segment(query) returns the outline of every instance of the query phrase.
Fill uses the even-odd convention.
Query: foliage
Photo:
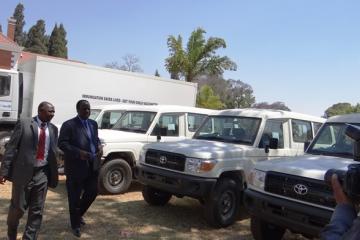
[[[13,14],[13,18],[16,19],[15,34],[14,40],[21,46],[24,46],[26,42],[26,32],[23,31],[23,28],[25,24],[24,17],[24,7],[20,2],[16,7]]]
[[[157,69],[156,68],[155,75],[155,76],[160,77],[160,75]]]
[[[25,46],[25,50],[28,51],[35,53],[48,55],[47,54],[48,35],[47,37],[45,34],[45,24],[44,20],[38,20],[36,24],[37,25],[32,26],[29,31],[27,36],[27,40]]]
[[[210,76],[204,75],[196,79],[196,81],[199,85],[199,89],[200,88],[205,85],[209,85],[213,90],[215,94],[219,96],[221,101],[224,103],[223,107],[227,109],[236,108],[244,108],[251,107],[251,105],[255,103],[255,96],[253,95],[253,91],[251,86],[239,80],[231,80],[233,79],[225,80],[219,76],[214,76],[216,75]]]
[[[220,75],[226,70],[236,70],[237,65],[226,56],[222,57],[214,53],[220,48],[226,48],[226,42],[221,38],[211,37],[206,41],[204,38],[205,30],[198,28],[192,32],[187,44],[187,48],[183,50],[182,38],[179,34],[178,38],[172,35],[168,37],[167,44],[169,49],[170,55],[166,60],[165,66],[170,74],[172,79],[185,79],[185,81],[192,82],[198,77],[204,74],[213,75]]]
[[[290,111],[292,110],[283,103],[283,102],[278,101],[270,104],[266,102],[262,102],[253,104],[252,106],[253,108],[266,109],[272,109],[281,110]]]
[[[62,24],[58,27],[56,23],[51,34],[49,41],[48,52],[49,56],[53,56],[67,59],[68,55],[67,54],[67,47],[66,32]]]
[[[116,69],[125,71],[136,72],[143,72],[143,71],[139,63],[140,61],[138,57],[132,54],[128,54],[122,57],[123,61],[123,64],[120,65],[119,63],[115,61],[110,63],[106,63],[104,66],[108,68]]]
[[[360,113],[360,105],[359,103],[354,106],[353,106],[349,103],[337,103],[326,109],[324,116],[328,118],[336,115],[348,114],[353,113]]]
[[[2,33],[2,25],[0,23],[0,33]]]
[[[219,109],[223,108],[223,104],[220,99],[218,95],[215,95],[213,91],[210,86],[206,85],[205,85],[201,87],[197,97],[196,106],[199,107],[211,109]]]

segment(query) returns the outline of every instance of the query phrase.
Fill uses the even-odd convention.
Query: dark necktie
[[[46,136],[45,131],[46,123],[41,123],[40,129],[40,133],[38,143],[37,153],[36,158],[38,160],[44,160],[45,150],[45,140]]]

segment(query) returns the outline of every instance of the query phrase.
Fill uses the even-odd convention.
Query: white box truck
[[[75,103],[80,99],[88,99],[91,105],[120,104],[152,105],[163,104],[173,104],[187,106],[194,106],[196,101],[197,85],[192,83],[136,73],[129,72],[100,67],[72,61],[26,53],[22,53],[27,56],[20,60],[16,65],[18,70],[12,70],[0,69],[0,148],[4,145],[4,141],[8,138],[15,124],[19,117],[29,117],[37,114],[37,107],[40,102],[44,101],[48,101],[54,104],[56,112],[52,121],[54,124],[61,125],[66,120],[76,115]]]

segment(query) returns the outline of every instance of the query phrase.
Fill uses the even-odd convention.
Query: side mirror
[[[278,139],[276,138],[270,138],[270,140],[269,144],[265,146],[265,153],[269,153],[269,149],[277,149],[278,147]]]
[[[360,127],[355,125],[347,124],[347,127],[345,131],[345,134],[349,137],[354,140],[354,148],[353,152],[354,156],[354,161],[360,161]]]

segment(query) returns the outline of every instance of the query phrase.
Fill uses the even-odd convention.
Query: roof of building
[[[13,41],[2,33],[0,31],[0,49],[4,49],[4,50],[20,52],[23,49],[17,43]]]

